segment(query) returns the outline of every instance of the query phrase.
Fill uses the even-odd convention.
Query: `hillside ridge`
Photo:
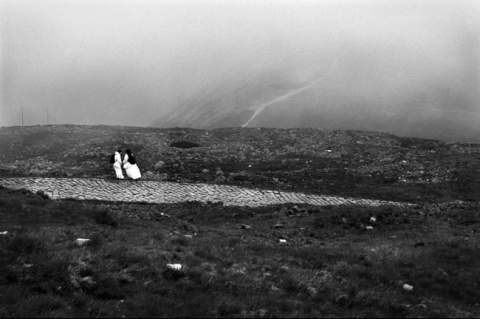
[[[226,128],[207,130],[178,128],[166,129],[143,127],[60,125],[12,127],[0,127],[0,147],[5,151],[0,154],[0,177],[28,176],[100,178],[114,179],[113,170],[108,159],[113,150],[130,148],[137,157],[143,180],[217,184],[283,191],[293,191],[311,194],[412,202],[432,201],[436,202],[460,200],[478,201],[480,184],[480,145],[471,143],[448,143],[438,140],[402,137],[387,133],[348,130],[247,128]]]

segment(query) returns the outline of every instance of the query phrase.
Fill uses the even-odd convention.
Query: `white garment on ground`
[[[137,179],[141,177],[141,174],[137,164],[132,164],[128,162],[128,154],[126,154],[123,161],[124,165],[123,166],[125,170],[128,177],[132,179]]]
[[[116,174],[116,178],[120,179],[124,179],[123,173],[121,167],[121,163],[122,163],[120,154],[117,152],[115,152],[115,156],[114,157],[115,161],[113,165]]]

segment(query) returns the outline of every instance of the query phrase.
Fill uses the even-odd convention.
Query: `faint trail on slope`
[[[298,94],[310,88],[331,74],[336,68],[332,67],[328,72],[319,78],[303,87],[294,90],[289,92],[289,93],[282,95],[268,102],[261,104],[255,111],[251,118],[240,127],[245,127],[259,114],[267,107],[280,101],[286,100],[286,99],[290,97]],[[334,65],[337,66],[336,62]]]

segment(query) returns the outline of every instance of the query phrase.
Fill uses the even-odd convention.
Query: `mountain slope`
[[[470,86],[465,79],[448,77],[447,70],[440,69],[433,78],[430,67],[419,64],[401,73],[387,56],[379,55],[376,61],[356,48],[349,48],[339,51],[314,55],[292,50],[288,54],[276,55],[273,51],[262,54],[256,59],[248,57],[204,86],[202,90],[191,95],[170,114],[151,123],[157,127],[183,127],[207,129],[225,127],[256,127],[301,128],[310,127],[334,129],[354,129],[376,131],[386,131],[401,135],[464,142],[480,142],[480,116],[476,99],[472,97]]]

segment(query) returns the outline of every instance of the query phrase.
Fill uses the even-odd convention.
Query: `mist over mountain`
[[[308,127],[386,131],[398,134],[458,141],[478,141],[480,122],[480,3],[475,0],[259,0],[177,0],[121,0],[44,0],[3,0],[0,6],[0,125],[85,124],[211,128],[227,126]]]
[[[342,23],[326,38],[316,34],[288,43],[278,43],[276,48],[272,46],[259,48],[199,91],[192,94],[173,111],[154,122],[153,126],[168,127],[217,128],[231,126],[293,128],[312,127],[332,129],[351,129],[389,132],[400,135],[439,139],[450,141],[480,142],[479,66],[480,56],[478,34],[458,26],[453,28],[440,18],[425,22],[422,15],[394,13],[387,10],[387,15],[372,22],[361,16],[350,12],[351,17],[361,26],[369,25],[372,29],[359,35],[351,25],[348,29]],[[395,22],[389,26],[378,20],[392,18]],[[374,29],[375,25],[383,27],[381,31]]]

